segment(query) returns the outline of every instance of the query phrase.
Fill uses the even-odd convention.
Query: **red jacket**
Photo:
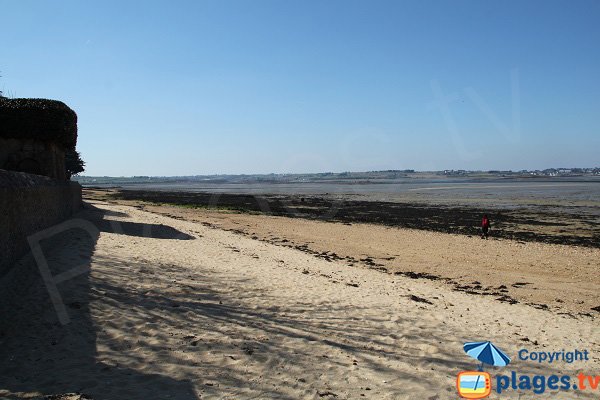
[[[484,228],[488,228],[490,227],[490,223],[489,219],[484,217],[482,220],[481,226]]]

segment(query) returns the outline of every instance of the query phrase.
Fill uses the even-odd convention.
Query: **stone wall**
[[[0,138],[0,169],[23,172],[51,177],[60,180],[66,180],[65,157],[65,149],[55,143],[32,139]]]
[[[10,99],[0,96],[0,169],[16,171],[47,176],[59,180],[64,180],[68,179],[65,167],[65,152],[75,150],[77,138],[77,114],[61,101],[42,99]]]
[[[0,170],[0,276],[4,275],[10,268],[14,262],[29,251],[28,236],[34,233],[68,219],[81,207],[81,187],[78,183],[69,181],[59,181],[42,176],[10,171]]]

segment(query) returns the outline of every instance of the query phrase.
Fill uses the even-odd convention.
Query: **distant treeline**
[[[297,174],[246,174],[230,175],[226,174],[218,175],[174,176],[169,177],[151,176],[111,177],[80,176],[76,178],[83,185],[118,185],[122,184],[167,183],[187,182],[219,184],[224,183],[287,183],[332,182],[339,181],[360,183],[362,181],[390,181],[404,178],[417,179],[426,179],[450,177],[461,177],[477,179],[496,178],[568,177],[577,177],[581,176],[600,177],[600,167],[594,168],[555,168],[531,171],[527,170],[513,171],[492,170],[486,171],[453,170],[433,171],[416,171],[411,169],[357,172],[346,172],[336,173],[332,172]]]

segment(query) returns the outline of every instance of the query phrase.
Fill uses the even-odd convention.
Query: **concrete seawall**
[[[77,182],[59,181],[42,176],[4,170],[0,170],[0,278],[9,270],[13,263],[29,251],[28,236],[36,232],[56,224],[72,216],[81,206],[81,187]]]

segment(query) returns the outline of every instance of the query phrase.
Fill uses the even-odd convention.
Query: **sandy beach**
[[[26,256],[1,283],[2,315],[6,315],[0,334],[2,365],[0,398],[42,398],[46,395],[77,392],[94,399],[322,399],[456,399],[455,374],[478,366],[461,348],[465,341],[491,340],[514,359],[507,369],[487,368],[493,374],[511,371],[523,374],[598,374],[599,364],[600,327],[592,311],[581,314],[598,290],[597,274],[584,277],[598,267],[598,250],[543,244],[524,245],[507,241],[484,241],[430,232],[400,231],[386,274],[379,265],[390,250],[373,227],[362,227],[368,231],[344,231],[356,227],[325,223],[331,230],[312,231],[311,252],[290,246],[274,227],[287,223],[286,232],[299,242],[312,222],[261,216],[218,215],[189,218],[146,211],[131,206],[94,202],[77,216],[78,221],[91,221],[99,230],[70,229],[43,242],[42,249],[53,276],[63,277],[57,287],[68,318],[60,321],[34,259]],[[495,295],[473,295],[441,279],[418,279],[393,271],[414,270],[424,262],[440,265],[429,273],[460,281],[459,274],[474,286],[503,283],[518,302],[499,301]],[[591,350],[590,361],[547,364],[517,359],[519,349],[531,351]],[[360,234],[371,260],[350,264],[346,254],[364,250],[336,243],[336,256],[314,253],[337,242],[352,241]],[[530,286],[557,300],[545,309],[525,303]],[[498,273],[472,276],[477,264],[451,276],[457,265],[474,264],[480,263],[505,268]],[[544,270],[562,281],[564,272],[578,282],[572,287],[553,287]],[[560,398],[596,398],[594,391],[562,392]],[[244,217],[255,237],[232,229]],[[258,225],[280,238],[267,240]],[[519,398],[515,390],[502,393],[503,398]],[[525,278],[530,284],[513,286]],[[532,295],[531,304],[543,301]],[[414,264],[402,265],[409,258]]]

